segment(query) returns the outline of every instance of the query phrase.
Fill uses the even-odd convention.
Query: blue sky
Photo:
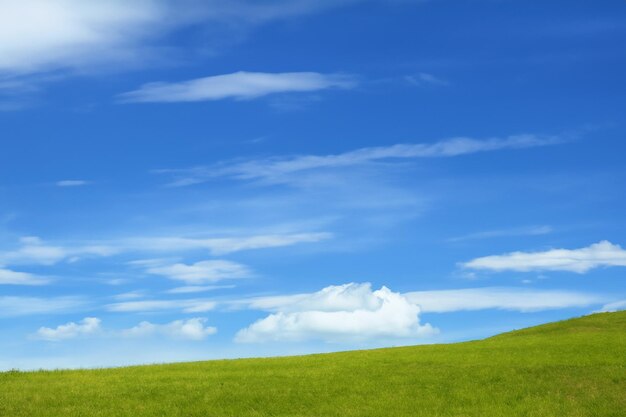
[[[626,19],[622,2],[304,0],[238,1],[149,0],[133,2],[7,0],[0,3],[0,369],[107,366],[200,359],[279,355],[466,340],[559,319],[626,307],[625,187],[624,140]]]

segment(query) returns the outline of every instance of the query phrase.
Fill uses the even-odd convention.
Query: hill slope
[[[86,371],[61,371],[0,374],[0,416],[7,416],[261,416],[481,416],[625,416],[626,410],[626,312],[599,314],[507,333],[481,341],[444,345],[432,345],[283,358],[218,361]]]

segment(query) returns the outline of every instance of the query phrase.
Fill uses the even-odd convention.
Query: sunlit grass
[[[446,345],[432,345],[282,358],[217,361],[85,371],[0,372],[0,415],[9,417],[30,416],[304,416],[316,417],[337,416],[614,416],[626,416],[626,312],[599,314],[505,334],[481,341]]]

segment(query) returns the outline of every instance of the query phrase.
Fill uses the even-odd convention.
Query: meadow
[[[478,341],[441,345],[429,345],[280,358],[228,360],[93,370],[65,371],[11,372],[0,373],[0,415],[9,417],[32,416],[204,416],[305,416],[309,417],[352,416],[503,416],[620,416],[626,416],[626,312],[597,314],[508,333]]]

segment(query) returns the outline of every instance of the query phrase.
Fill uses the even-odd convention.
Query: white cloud
[[[343,153],[332,155],[311,155],[280,158],[272,158],[231,163],[223,163],[215,166],[176,170],[162,170],[158,172],[173,174],[177,179],[169,185],[174,186],[186,186],[204,182],[221,177],[228,177],[240,180],[250,180],[281,181],[299,172],[320,169],[338,168],[399,159],[432,158],[451,157],[476,153],[510,149],[520,149],[553,145],[565,142],[563,138],[556,136],[542,136],[530,134],[523,134],[499,138],[493,138],[482,140],[464,137],[453,138],[431,143],[405,144],[398,144],[390,146],[363,148]]]
[[[319,339],[330,341],[365,340],[375,338],[414,338],[431,336],[438,331],[428,324],[420,324],[419,317],[420,309],[400,294],[391,291],[385,287],[373,292],[370,284],[358,284],[352,283],[339,286],[329,286],[318,292],[305,297],[301,297],[292,304],[283,306],[279,311],[264,318],[239,331],[236,336],[235,341],[246,343],[269,341],[298,341],[312,339]]]
[[[108,311],[117,312],[151,312],[173,310],[178,310],[187,313],[199,313],[214,310],[217,304],[213,301],[204,299],[186,299],[184,300],[153,300],[131,301],[122,302],[110,304],[106,306]]]
[[[417,86],[431,85],[438,86],[448,86],[449,82],[443,79],[437,77],[431,74],[422,72],[414,75],[409,75],[404,78],[410,83]]]
[[[595,294],[564,290],[547,290],[511,287],[484,287],[482,288],[473,288],[409,292],[401,294],[409,301],[419,306],[422,313],[449,313],[453,312],[495,309],[525,312],[567,308],[585,307],[606,302],[606,297]],[[230,301],[229,306],[234,309],[243,308],[273,312],[288,312],[322,308],[329,303],[323,292],[312,294],[301,294],[270,296]],[[349,306],[350,302],[358,304],[361,296],[355,291],[351,291],[352,299],[346,294],[336,297],[335,302],[341,302],[345,306]],[[319,304],[320,299],[325,303]]]
[[[62,180],[55,183],[55,185],[59,187],[77,187],[87,185],[89,184],[89,182],[84,180]]]
[[[614,266],[626,266],[626,251],[619,246],[607,241],[601,241],[587,247],[576,249],[555,249],[539,252],[514,252],[506,254],[481,257],[462,264],[464,268],[498,271],[535,271],[539,270],[560,271],[567,271],[579,273],[585,273],[594,268]]]
[[[52,265],[64,261],[74,261],[79,259],[84,256],[109,256],[116,253],[116,249],[110,246],[98,245],[90,245],[71,247],[45,244],[42,240],[37,237],[24,237],[20,239],[20,247],[12,251],[0,252],[0,264],[31,264]]]
[[[79,308],[84,308],[87,303],[85,300],[79,297],[53,297],[49,298],[31,297],[9,296],[0,296],[0,317],[14,317],[30,315],[46,315],[64,313],[73,311]]]
[[[42,327],[35,333],[34,337],[41,340],[54,341],[59,341],[73,339],[80,337],[127,337],[138,338],[162,336],[175,339],[193,340],[197,341],[206,339],[209,336],[217,332],[216,327],[206,326],[207,319],[203,318],[194,318],[183,320],[176,320],[166,324],[154,324],[147,321],[143,321],[136,326],[128,329],[118,330],[106,330],[102,328],[100,319],[91,317],[88,317],[77,323],[71,322],[61,325],[54,328]]]
[[[474,240],[515,236],[533,236],[549,234],[553,232],[553,228],[551,226],[544,225],[540,226],[535,226],[515,228],[483,231],[455,237],[447,239],[450,242],[460,242],[470,240]]]
[[[137,238],[129,239],[119,244],[136,250],[153,251],[178,252],[201,249],[205,249],[214,255],[222,255],[247,250],[271,248],[289,246],[300,243],[310,243],[317,242],[331,238],[333,234],[322,232],[316,233],[274,234],[234,237],[208,238],[168,237]]]
[[[58,244],[53,245],[45,243],[39,237],[24,237],[20,239],[20,244],[17,249],[6,251],[0,251],[0,266],[11,265],[52,265],[62,262],[74,262],[86,257],[105,257],[132,252],[162,252],[177,253],[203,249],[208,251],[213,255],[222,255],[240,251],[290,246],[301,243],[310,243],[317,242],[331,238],[333,234],[322,232],[310,233],[272,234],[246,236],[206,238],[168,237],[144,237],[105,241],[95,244],[62,245]]]
[[[36,337],[43,340],[53,341],[57,341],[71,339],[83,336],[90,336],[98,333],[102,331],[100,324],[101,324],[101,320],[97,318],[87,317],[78,323],[72,322],[59,326],[55,328],[42,327],[36,332]]]
[[[171,49],[164,40],[166,35],[180,29],[201,25],[212,29],[211,36],[203,36],[202,48],[231,43],[233,38],[242,38],[237,35],[257,25],[274,20],[292,17],[360,1],[356,0],[278,0],[266,2],[251,0],[114,0],[100,1],[66,0],[0,0],[0,74],[30,74],[60,70],[92,70],[103,67],[121,69],[131,66],[147,65],[166,60]]]
[[[420,306],[423,313],[443,313],[478,310],[493,309],[528,312],[567,308],[584,307],[603,302],[604,298],[593,294],[562,290],[539,290],[524,288],[508,288],[488,287],[486,288],[479,288],[444,290],[408,292],[403,294],[409,301]]]
[[[50,280],[45,279],[29,273],[13,271],[12,270],[0,268],[0,285],[25,285],[34,286],[47,284]]]
[[[166,293],[173,294],[184,294],[204,292],[216,290],[221,289],[225,289],[234,288],[234,285],[210,285],[208,286],[189,286],[177,287],[166,291]]]
[[[191,265],[180,263],[171,265],[152,267],[147,269],[147,273],[164,276],[171,279],[183,281],[189,284],[200,284],[216,282],[228,279],[237,279],[250,277],[252,273],[246,266],[234,262],[223,260],[210,260],[195,263]]]
[[[278,93],[310,92],[332,88],[349,88],[355,85],[355,80],[349,76],[333,74],[323,74],[312,72],[273,73],[241,72],[207,77],[174,83],[151,83],[143,85],[139,89],[120,95],[121,101],[132,102],[187,102],[229,99],[247,100]]]
[[[626,300],[622,300],[614,302],[603,305],[601,309],[600,309],[594,312],[596,313],[601,312],[615,312],[619,311],[626,310]]]
[[[145,321],[134,327],[121,332],[122,335],[129,337],[143,337],[164,336],[177,339],[195,340],[196,341],[203,340],[217,332],[217,328],[205,325],[208,319],[202,318],[193,318],[185,320],[177,320],[167,324],[155,324]]]

